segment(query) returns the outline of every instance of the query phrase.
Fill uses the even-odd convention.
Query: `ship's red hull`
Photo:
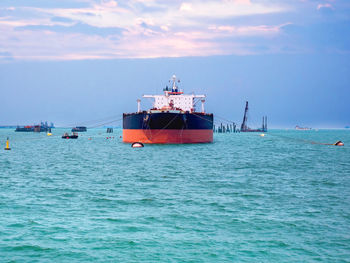
[[[123,129],[123,142],[128,143],[139,142],[151,144],[170,144],[193,143],[208,143],[213,142],[213,129],[188,129],[184,130],[176,129]]]

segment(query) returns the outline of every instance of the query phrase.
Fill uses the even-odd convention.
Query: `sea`
[[[165,145],[147,145],[143,148],[133,148],[121,141],[122,129],[114,129],[114,133],[107,134],[105,129],[95,128],[79,134],[78,140],[65,140],[60,137],[67,129],[53,129],[53,136],[48,136],[44,133],[16,133],[11,129],[0,129],[0,262],[218,262],[350,262],[350,130],[270,130],[263,136],[259,133],[236,133],[214,134],[214,142],[207,144]],[[345,146],[322,145],[339,140],[343,141]],[[11,151],[3,150],[8,136]]]

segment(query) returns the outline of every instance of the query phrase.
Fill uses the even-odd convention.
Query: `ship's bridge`
[[[205,98],[205,96],[203,95],[167,95],[169,96],[163,95],[145,95],[142,97],[147,98],[154,98],[153,108],[159,110],[179,109],[179,110],[192,112],[194,111],[195,101],[196,98]]]
[[[199,101],[195,99],[201,99],[202,105],[202,112],[204,112],[204,101],[205,95],[193,95],[195,94],[184,95],[182,90],[179,90],[176,84],[176,77],[177,76],[173,75],[172,80],[172,87],[170,90],[167,86],[164,90],[165,95],[143,95],[144,98],[154,98],[153,109],[156,110],[179,110],[191,112],[195,112],[194,111],[195,104]]]

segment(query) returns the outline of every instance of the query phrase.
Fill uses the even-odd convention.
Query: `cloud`
[[[6,8],[10,7],[19,8],[25,7],[42,8],[82,8],[90,5],[91,4],[91,0],[61,0],[57,1],[37,0],[19,0],[13,1],[15,0],[1,0],[0,3],[0,8]]]
[[[258,3],[254,3],[254,4],[249,1],[243,0],[229,1],[210,1],[206,2],[200,1],[194,1],[190,3],[188,2],[182,3],[179,9],[188,15],[195,17],[215,17],[217,18],[246,16],[249,15],[265,14],[281,12],[285,11],[287,9],[285,7],[277,5],[265,5]]]
[[[153,19],[158,26],[170,24],[175,26],[191,26],[202,23],[197,18],[214,19],[218,19],[247,16],[261,14],[268,14],[286,11],[286,7],[279,5],[264,5],[260,3],[252,3],[246,0],[232,1],[225,0],[219,1],[201,1],[193,0],[179,4],[177,1],[140,1],[132,0],[128,5],[110,4],[115,2],[113,1],[92,2],[91,6],[84,8],[69,8],[41,9],[41,12],[51,15],[62,17],[78,21],[98,27],[129,27],[134,25],[136,20],[140,18],[145,19]]]
[[[0,61],[11,61],[15,58],[13,58],[13,54],[11,52],[5,51],[0,51]]]
[[[118,5],[116,1],[112,0],[102,0],[101,3],[103,6],[112,8],[117,6]]]
[[[350,49],[350,21],[330,21],[326,20],[326,21],[306,27],[302,25],[294,24],[288,25],[283,28],[284,35],[288,36],[288,41],[290,45],[293,45],[300,50],[302,48],[311,52],[334,53],[349,53]]]
[[[46,4],[41,0],[34,1],[27,0],[28,6],[24,0],[18,0],[15,5],[7,6],[4,15],[0,17],[0,47],[6,46],[16,59],[58,59],[164,57],[224,55],[231,54],[243,55],[248,54],[262,54],[268,52],[283,52],[288,44],[296,41],[288,36],[293,35],[288,29],[288,25],[295,24],[305,27],[315,18],[310,11],[315,12],[315,1],[296,1],[288,0],[284,1],[266,0],[186,0],[182,1],[164,0],[134,0],[126,1],[104,0],[66,0],[55,6],[53,2]],[[335,2],[323,0],[326,2],[318,5],[318,10],[334,8]],[[289,49],[298,50],[297,43]],[[327,15],[321,18],[327,20]],[[295,26],[298,31],[303,30]]]
[[[57,16],[51,18],[52,23],[53,22],[69,23],[72,23],[73,21],[73,20],[68,18],[62,17],[55,17]]]
[[[215,32],[220,33],[227,33],[231,35],[231,36],[235,35],[236,36],[248,36],[267,35],[276,34],[280,32],[281,28],[287,25],[292,24],[290,23],[285,23],[281,25],[271,26],[264,25],[252,26],[238,26],[228,25],[214,26],[210,26],[209,29]]]
[[[82,23],[76,23],[70,26],[56,25],[29,25],[17,27],[16,26],[15,30],[40,31],[44,31],[57,32],[69,34],[70,33],[79,33],[89,35],[98,35],[104,37],[106,37],[112,35],[119,35],[121,34],[123,30],[119,28],[112,27],[110,28],[108,27],[100,28],[92,26]]]
[[[191,11],[193,10],[192,5],[191,3],[182,3],[180,7],[180,11]]]
[[[317,6],[317,10],[319,10],[325,8],[330,9],[334,9],[332,5],[329,3],[326,3],[322,4],[318,4]]]

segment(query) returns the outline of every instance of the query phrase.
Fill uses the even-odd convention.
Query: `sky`
[[[263,115],[268,115],[270,127],[292,127],[296,125],[318,127],[342,127],[350,125],[350,0],[219,0],[215,1],[141,0],[122,1],[108,0],[0,0],[0,89],[2,100],[0,107],[0,125],[13,124],[29,124],[43,120],[52,121],[58,125],[72,125],[136,110],[136,99],[145,94],[159,94],[174,73],[181,79],[181,86],[187,92],[207,95],[206,110],[215,116],[241,123],[245,101],[249,100],[251,126],[259,126]],[[152,105],[148,100],[142,100],[142,106],[145,110]]]

